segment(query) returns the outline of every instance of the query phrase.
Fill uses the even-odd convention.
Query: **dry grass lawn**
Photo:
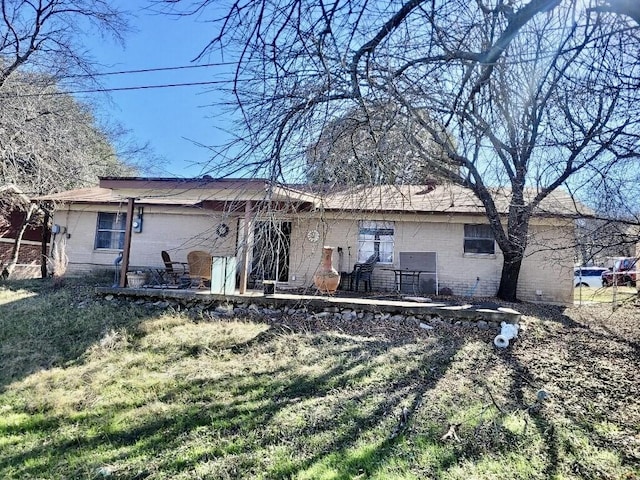
[[[494,333],[443,327],[427,331],[411,323],[334,321],[312,317],[216,318],[213,314],[151,309],[146,306],[94,298],[89,288],[72,284],[57,290],[45,282],[18,282],[0,285],[0,479],[232,479],[262,478],[331,479],[640,479],[640,310],[629,304],[613,312],[608,306],[591,305],[567,309],[522,305],[524,332],[509,349],[499,351],[491,344]]]

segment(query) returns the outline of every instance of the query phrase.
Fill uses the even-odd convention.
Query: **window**
[[[464,253],[477,254],[495,254],[495,246],[494,237],[489,225],[483,224],[464,224]]]
[[[394,236],[394,222],[372,221],[361,221],[359,224],[359,235],[358,258],[358,263],[366,262],[373,254],[377,254],[377,259],[378,263],[393,264]]]
[[[107,213],[99,212],[98,217],[95,244],[95,249],[123,249],[124,245],[124,241],[126,224],[126,214],[122,213]]]

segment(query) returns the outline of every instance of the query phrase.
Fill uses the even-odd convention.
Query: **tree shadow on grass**
[[[455,355],[468,341],[462,336],[443,336],[422,340],[391,341],[325,332],[311,335],[262,333],[257,340],[244,341],[225,349],[247,362],[247,370],[203,378],[177,378],[174,384],[159,392],[155,402],[168,408],[146,411],[144,405],[115,404],[95,415],[59,417],[30,422],[7,433],[26,436],[36,433],[50,439],[4,456],[0,472],[14,466],[21,476],[42,476],[43,471],[58,472],[52,475],[88,478],[103,465],[117,465],[117,478],[143,478],[157,472],[170,476],[184,475],[208,465],[209,473],[201,475],[205,478],[288,478],[330,472],[333,478],[351,478],[361,475],[373,475],[383,469],[409,434],[407,429],[426,394],[434,389],[450,368]],[[278,357],[287,347],[301,355],[266,368],[261,364],[251,365],[260,355]],[[445,470],[457,462],[456,448],[447,448],[431,467],[435,471]],[[174,362],[180,362],[190,356],[204,361],[211,353],[204,349],[187,349]],[[436,445],[446,426],[441,424],[425,440]],[[71,437],[58,434],[73,425],[81,432]],[[68,458],[75,459],[72,465],[61,467]],[[434,422],[446,420],[437,415]],[[279,453],[284,459],[272,460]],[[481,451],[469,455],[482,456]]]
[[[258,335],[216,348],[184,348],[170,360],[176,365],[193,357],[203,369],[195,375],[177,375],[153,396],[153,406],[115,402],[97,412],[87,408],[77,413],[52,417],[41,416],[5,431],[10,436],[41,435],[48,440],[17,448],[1,457],[0,472],[15,471],[17,476],[46,477],[42,472],[51,472],[51,477],[92,478],[97,467],[112,465],[118,478],[142,478],[156,475],[185,476],[205,468],[202,478],[288,478],[329,472],[335,479],[383,475],[388,462],[398,458],[398,449],[407,449],[407,441],[420,441],[439,447],[441,454],[429,467],[429,474],[445,471],[464,459],[476,461],[488,453],[470,440],[462,445],[444,445],[440,439],[446,430],[447,414],[429,411],[423,400],[438,389],[439,382],[447,375],[460,375],[451,364],[470,339],[463,335],[443,332],[416,340],[415,336],[391,340],[368,335],[330,331],[308,333],[304,324],[300,331],[274,326]],[[513,379],[508,395],[520,409],[529,407],[535,389],[546,385],[539,380],[550,373],[540,359],[523,358],[516,342],[514,350],[489,354],[489,359],[506,361]],[[545,476],[560,473],[563,452],[555,419],[543,409],[530,411],[530,418],[545,443]],[[563,341],[571,344],[570,359],[580,353],[597,356],[597,348],[585,349],[581,343],[589,329],[567,317]],[[503,428],[495,447],[504,452],[517,452],[523,438],[509,437]],[[418,436],[411,427],[417,413],[434,425]],[[490,362],[471,373],[481,378]],[[471,438],[475,427],[469,426],[465,432]],[[547,346],[551,352],[561,344]],[[76,428],[74,436],[64,433]],[[567,412],[577,421],[576,412]]]
[[[632,435],[640,421],[636,400],[640,395],[640,360],[638,353],[637,331],[628,336],[629,325],[635,325],[635,311],[602,316],[603,311],[579,309],[561,315],[541,316],[543,323],[526,331],[521,341],[527,343],[526,348],[516,348],[503,353],[504,359],[510,364],[514,379],[511,392],[519,408],[526,411],[545,444],[546,450],[545,474],[549,479],[568,470],[580,475],[586,473],[594,477],[615,478],[625,469],[629,472],[640,469],[640,453],[624,440],[625,435]],[[548,401],[536,402],[537,395],[541,390],[551,395]],[[602,464],[601,458],[616,458],[620,466]]]
[[[138,324],[158,313],[125,300],[108,301],[94,296],[92,285],[71,283],[68,288],[54,288],[50,279],[3,282],[2,288],[19,293],[15,300],[0,305],[0,393],[8,385],[38,371],[64,366],[80,360],[89,347],[99,342],[109,333],[123,329],[135,329]]]
[[[112,453],[103,455],[104,463],[118,463],[124,450],[129,458],[147,458],[154,465],[149,470],[140,465],[129,465],[117,478],[142,478],[153,470],[161,470],[169,475],[192,470],[207,462],[219,463],[219,470],[229,477],[235,462],[245,462],[246,471],[237,477],[251,476],[250,471],[260,472],[269,478],[287,478],[305,470],[336,452],[343,452],[355,445],[364,432],[377,431],[387,438],[396,422],[393,412],[407,395],[419,395],[421,389],[432,388],[445,369],[462,340],[446,344],[446,348],[434,344],[414,366],[394,372],[385,362],[390,350],[410,345],[342,336],[302,336],[290,333],[287,337],[262,335],[260,344],[250,341],[231,349],[245,353],[252,347],[269,351],[275,342],[303,342],[313,353],[299,359],[292,358],[290,364],[251,374],[237,373],[212,380],[198,379],[179,381],[171,388],[163,390],[156,400],[160,404],[178,406],[170,409],[168,415],[141,412],[131,424],[113,428],[114,419],[122,415],[126,406],[115,405],[97,417],[89,416],[84,419],[60,418],[31,422],[7,434],[27,436],[35,431],[51,440],[5,456],[0,471],[12,465],[20,465],[20,474],[27,476],[39,476],[43,470],[59,468],[60,457],[91,458],[91,452],[107,446]],[[270,463],[267,458],[274,447],[287,449],[292,445],[292,453],[305,448],[303,456],[284,463]],[[67,438],[55,434],[71,423],[84,424],[83,431],[93,433]],[[361,462],[351,458],[339,470],[349,476],[361,469]],[[388,440],[371,454],[382,458],[394,442]],[[198,452],[191,456],[174,455],[192,443]],[[317,365],[333,355],[328,369],[314,369]],[[38,458],[47,459],[52,464],[43,466],[33,461]],[[314,447],[305,446],[304,440],[311,438],[318,442]],[[85,468],[98,468],[94,460],[85,463]],[[298,360],[305,363],[303,370],[293,368]],[[202,350],[183,354],[201,356],[206,355]],[[425,362],[434,367],[426,373],[422,370]],[[205,437],[206,441],[201,446],[196,439]]]

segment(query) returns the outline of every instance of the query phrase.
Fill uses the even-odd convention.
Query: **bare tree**
[[[64,79],[69,80],[71,74],[93,74],[93,64],[81,41],[83,33],[90,31],[93,33],[100,32],[122,42],[122,34],[128,30],[127,17],[124,12],[115,7],[107,0],[38,0],[34,1],[14,0],[0,0],[0,88],[9,77],[23,66],[29,66],[30,70],[48,74],[55,84]]]
[[[95,185],[99,176],[133,173],[135,169],[125,164],[112,145],[111,140],[97,123],[90,109],[70,96],[61,92],[42,75],[15,72],[0,88],[0,186],[7,185],[17,186],[23,192],[31,197],[70,189]],[[7,270],[10,275],[17,264],[22,236],[29,222],[35,221],[36,205],[28,202],[12,202],[10,207],[24,212],[24,222],[18,231],[11,257],[8,262]]]
[[[105,0],[0,0],[0,185],[14,184],[30,195],[54,192],[66,188],[87,184],[91,178],[95,182],[98,174],[119,171],[123,166],[87,108],[58,90],[60,84],[73,85],[86,82],[93,82],[94,64],[82,41],[83,34],[100,32],[120,42],[128,27],[126,14]],[[19,233],[7,270],[11,273],[17,261],[20,244]],[[29,205],[20,232],[24,231],[28,222],[33,219],[34,206]],[[15,208],[22,208],[22,204],[14,204]]]
[[[17,184],[26,194],[33,196],[61,191],[67,189],[95,185],[98,177],[127,171],[111,143],[111,140],[98,124],[90,108],[49,84],[48,80],[38,81],[42,75],[21,74],[13,76],[0,89],[0,182]]]
[[[52,193],[63,189],[95,184],[98,175],[133,172],[123,164],[122,159],[138,158],[147,148],[125,143],[123,132],[97,123],[90,109],[63,92],[64,87],[98,83],[94,74],[95,65],[82,40],[85,35],[98,33],[120,42],[129,29],[127,13],[106,0],[0,0],[0,183],[13,183],[30,195]],[[17,238],[10,267],[17,261],[19,242]],[[32,207],[26,216],[26,223],[32,219]]]
[[[590,184],[588,191],[593,211],[593,215],[578,222],[576,232],[578,261],[581,265],[598,264],[603,264],[608,257],[615,257],[624,256],[631,257],[636,255],[636,250],[640,237],[640,213],[637,200],[640,196],[640,174],[630,169],[626,171],[610,172]]]
[[[447,159],[441,147],[430,139],[430,134],[408,114],[400,105],[388,104],[367,105],[349,111],[339,118],[330,122],[323,128],[318,140],[307,148],[306,156],[308,169],[306,177],[309,182],[326,185],[343,184],[422,184],[435,182],[435,178],[425,167],[420,156],[426,155],[439,158],[442,163],[446,163]],[[423,120],[428,122],[427,113],[423,111]],[[421,146],[413,148],[418,138]]]
[[[528,239],[530,218],[542,209],[543,202],[557,188],[569,188],[578,196],[591,182],[617,171],[635,169],[638,143],[638,24],[632,20],[636,9],[623,1],[531,0],[414,0],[379,2],[360,0],[234,0],[225,15],[218,16],[218,33],[203,54],[217,48],[238,59],[233,91],[244,125],[246,148],[239,154],[252,159],[255,170],[286,179],[300,171],[305,148],[311,138],[317,138],[325,125],[354,109],[377,103],[397,103],[444,151],[448,160],[426,154],[430,146],[417,137],[413,143],[423,167],[449,181],[469,187],[483,204],[495,238],[505,258],[497,297],[515,301],[520,269]],[[195,1],[182,12],[202,14],[212,1]],[[505,194],[508,199],[506,212],[500,203]]]
[[[23,222],[18,227],[15,233],[15,240],[10,259],[5,266],[3,259],[0,259],[0,278],[5,279],[11,274],[15,266],[19,252],[20,244],[29,224],[29,220],[33,217],[36,211],[36,205],[31,203],[29,197],[24,194],[16,185],[10,184],[0,184],[0,237],[10,232],[13,226],[9,220],[16,217],[15,212],[22,212]]]
[[[636,23],[640,24],[640,4],[634,0],[604,0],[592,7],[595,11],[606,12],[610,12],[627,16],[633,19]]]

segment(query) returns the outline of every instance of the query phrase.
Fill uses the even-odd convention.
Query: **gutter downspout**
[[[252,202],[248,200],[245,203],[245,214],[243,230],[244,241],[242,248],[241,266],[239,292],[242,295],[246,293],[247,287],[247,282],[249,263],[248,259],[249,255],[249,227],[252,209]]]
[[[119,286],[123,289],[126,285],[126,275],[129,265],[132,230],[133,218],[135,202],[135,198],[131,197],[128,200],[125,235],[123,251],[123,256],[120,274]]]

